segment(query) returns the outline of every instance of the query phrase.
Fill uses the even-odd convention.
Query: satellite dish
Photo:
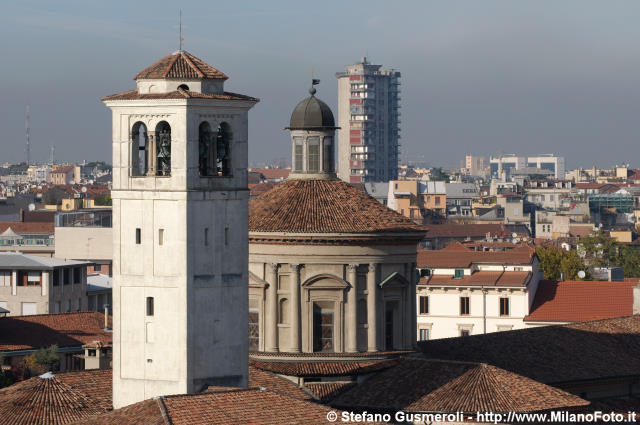
[[[35,204],[34,203],[30,203],[28,206],[28,210],[30,211],[34,211],[36,208]]]
[[[81,189],[82,193],[86,193],[87,191],[87,189],[84,185]]]
[[[512,238],[514,238],[514,239],[518,237],[516,236],[518,236],[516,232],[513,232],[512,234]]]
[[[578,272],[578,276],[580,279],[584,279],[586,275],[585,271],[581,270]]]
[[[514,240],[513,238],[511,242],[514,244],[518,243],[517,242],[517,239],[514,238]]]

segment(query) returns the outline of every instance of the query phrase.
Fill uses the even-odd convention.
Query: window
[[[185,91],[189,91],[189,89],[188,85],[184,84],[182,84],[178,86],[178,89],[181,89]]]
[[[304,150],[303,141],[303,137],[294,137],[294,163],[293,172],[303,172],[303,163],[304,155],[303,148]]]
[[[284,324],[288,323],[289,319],[289,304],[288,299],[284,298],[280,300],[279,305],[280,309],[279,307],[278,323],[280,324]]]
[[[323,172],[329,172],[333,170],[333,137],[324,137],[323,142]]]
[[[161,247],[163,245],[164,239],[164,229],[159,229],[158,234],[158,243]]]
[[[88,356],[92,357],[96,357],[96,350],[94,349],[89,349],[88,352]]]
[[[131,145],[131,176],[144,176],[148,170],[148,140],[146,126],[141,122],[136,122],[132,128],[132,132],[131,136],[132,140]]]
[[[509,298],[504,297],[500,299],[499,303],[500,302],[499,306],[500,312],[500,316],[509,316]]]
[[[199,142],[198,146],[199,158],[199,172],[200,176],[213,176],[217,175],[215,162],[214,160],[216,156],[215,150],[216,148],[216,144],[214,144],[214,137],[208,122],[202,122],[199,127]]]
[[[136,244],[141,244],[141,230],[140,228],[136,228]]]
[[[460,269],[456,269],[455,271],[455,275],[453,276],[457,279],[460,279],[464,277],[464,270]]]
[[[64,268],[63,271],[63,283],[64,285],[68,285],[70,283],[71,277],[70,269],[68,268]]]
[[[427,296],[421,296],[419,297],[420,303],[419,302],[420,306],[419,305],[420,310],[420,314],[428,314],[429,312],[429,297]]]
[[[419,339],[420,341],[424,341],[429,340],[429,329],[420,329],[419,332]]]
[[[470,313],[470,298],[468,297],[461,297],[460,300],[460,315],[469,315]]]
[[[435,197],[435,205],[438,206],[440,205],[440,197]]]
[[[94,272],[100,272],[102,268],[100,264],[94,264],[93,268]]]
[[[315,173],[319,172],[320,165],[319,161],[320,161],[320,142],[319,137],[313,136],[307,138],[308,155],[307,153],[308,159],[307,171],[311,173]]]
[[[465,337],[469,336],[470,335],[470,331],[465,329],[461,329],[463,330],[460,330],[460,336]]]
[[[152,297],[147,297],[146,300],[146,315],[149,316],[154,316],[154,298]]]
[[[204,244],[205,246],[209,246],[209,228],[205,228],[204,231]]]
[[[73,279],[74,283],[81,283],[81,268],[79,267],[77,267],[73,269]]]
[[[11,286],[11,275],[12,275],[11,271],[0,271],[0,287],[5,286]]]
[[[218,129],[216,137],[216,171],[218,176],[231,176],[231,152],[230,143],[232,136],[230,126],[226,123],[221,123]]]
[[[225,227],[224,232],[224,241],[225,245],[228,245],[229,239],[229,227]]]
[[[257,310],[249,309],[249,351],[259,351],[259,311]]]
[[[427,277],[431,275],[431,270],[429,269],[419,269],[420,277]]]
[[[156,175],[161,176],[171,176],[171,126],[165,121],[161,121],[156,127],[156,152],[157,162]]]
[[[39,272],[28,272],[26,275],[26,286],[40,286],[41,278],[41,273]]]

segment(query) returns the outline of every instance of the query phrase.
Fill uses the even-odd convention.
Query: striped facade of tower
[[[353,183],[366,182],[384,182],[397,179],[398,173],[400,118],[399,106],[400,94],[399,84],[400,72],[381,69],[381,65],[372,65],[364,57],[361,62],[348,66],[346,72],[337,73],[338,83],[338,125],[340,129],[338,133],[338,177],[347,182]]]

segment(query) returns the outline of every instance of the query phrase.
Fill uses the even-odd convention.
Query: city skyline
[[[640,6],[628,1],[605,6],[598,2],[516,4],[492,0],[479,5],[468,2],[405,3],[391,10],[383,2],[354,3],[314,10],[290,1],[268,6],[246,1],[243,7],[189,2],[182,5],[185,49],[234,77],[227,82],[231,91],[255,93],[262,101],[252,113],[249,148],[250,162],[286,156],[289,142],[283,129],[289,119],[290,107],[310,85],[312,72],[321,80],[317,96],[337,111],[337,73],[366,54],[372,61],[402,72],[401,159],[424,156],[430,166],[456,166],[465,154],[496,155],[501,151],[527,155],[554,153],[567,158],[567,167],[608,166],[626,161],[640,150],[634,142],[639,130],[635,116],[640,94],[635,83],[639,68],[637,32],[633,17]],[[3,154],[2,161],[17,162],[25,160],[25,106],[31,109],[31,160],[47,161],[52,142],[59,160],[105,160],[110,163],[108,113],[98,100],[106,92],[133,88],[132,72],[178,48],[178,9],[167,1],[151,9],[142,4],[128,4],[126,13],[118,7],[72,2],[54,6],[37,1],[8,5],[0,35],[8,41],[6,53],[17,66],[5,67],[0,104]],[[357,30],[367,37],[346,37]],[[308,22],[331,22],[327,25],[309,26]]]

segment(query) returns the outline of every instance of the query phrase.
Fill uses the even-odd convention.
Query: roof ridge
[[[170,62],[166,68],[164,73],[161,75],[163,75],[166,79],[171,69],[180,56],[181,55],[176,54],[175,56]]]
[[[180,53],[181,55],[193,69],[197,72],[200,77],[200,78],[204,78],[204,74],[194,62],[189,58],[189,54],[187,52],[181,51]]]

